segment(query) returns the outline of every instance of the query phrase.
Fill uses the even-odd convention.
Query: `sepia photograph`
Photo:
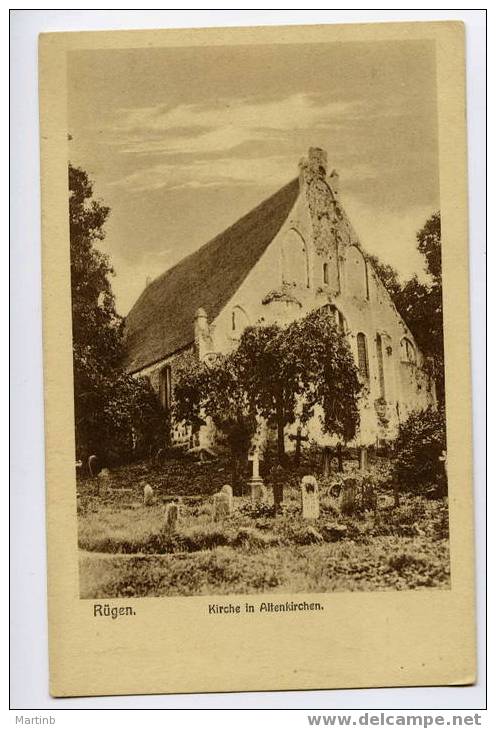
[[[442,210],[439,181],[438,117],[435,40],[428,39],[78,49],[67,52],[67,147],[74,401],[74,430],[80,598],[94,599],[258,594],[284,612],[299,604],[298,594],[307,593],[450,590],[450,562],[443,322]]]

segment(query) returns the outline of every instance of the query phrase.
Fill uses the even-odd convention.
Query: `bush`
[[[301,545],[321,544],[324,540],[323,536],[320,533],[315,527],[308,525],[298,525],[290,532],[291,541],[296,544]]]
[[[252,503],[249,502],[242,505],[239,509],[240,514],[247,516],[253,519],[273,517],[273,506],[269,504],[264,502]]]
[[[400,426],[400,430],[396,445],[396,452],[393,477],[401,490],[423,492],[434,485],[438,488],[440,493],[446,493],[447,487],[444,462],[440,459],[446,450],[445,416],[443,411],[436,411],[430,408],[425,410],[412,412],[406,421]]]

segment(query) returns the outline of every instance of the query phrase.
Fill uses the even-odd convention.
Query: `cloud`
[[[298,92],[283,99],[259,103],[245,99],[221,100],[215,105],[185,104],[171,108],[164,106],[120,109],[108,130],[110,144],[117,147],[120,152],[128,154],[195,154],[224,153],[246,143],[272,139],[277,140],[286,134],[293,134],[301,130],[329,128],[334,123],[350,118],[355,118],[361,102],[336,102],[318,103],[318,97]]]
[[[240,185],[277,187],[285,184],[295,177],[297,173],[294,155],[274,155],[269,157],[255,158],[223,157],[218,159],[198,160],[187,163],[160,163],[136,171],[112,183],[112,187],[123,188],[134,193],[165,188],[172,190]]]

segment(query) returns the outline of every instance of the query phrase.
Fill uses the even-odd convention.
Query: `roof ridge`
[[[256,213],[257,210],[263,207],[287,188],[288,188],[298,179],[296,177],[277,191],[266,198],[256,206],[245,213],[235,222],[230,225],[222,231],[204,243],[198,248],[182,257],[172,266],[164,271],[149,283],[135,303],[137,303],[148,288],[164,278],[175,269],[190,258],[196,255],[240,224],[248,217]]]
[[[193,327],[194,313],[200,306],[205,308],[210,318],[215,318],[233,295],[274,238],[288,216],[299,194],[299,178],[295,178],[247,212],[238,220],[195,250],[185,256],[147,285],[126,317],[126,342],[127,354],[125,364],[128,370],[135,372],[166,357],[194,339]]]

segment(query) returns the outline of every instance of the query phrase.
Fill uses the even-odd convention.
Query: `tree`
[[[296,352],[291,352],[286,345],[285,339],[287,332],[276,324],[262,326],[252,326],[245,329],[241,337],[237,351],[236,361],[239,372],[239,380],[246,394],[249,405],[250,412],[266,419],[269,425],[275,425],[277,429],[278,458],[281,465],[285,456],[284,439],[284,428],[295,421],[297,397],[301,390],[299,378]]]
[[[147,380],[129,377],[122,369],[123,345],[123,321],[116,310],[110,279],[114,272],[107,256],[94,246],[105,238],[104,225],[110,212],[109,208],[93,198],[92,184],[84,170],[69,165],[69,208],[74,384],[76,447],[77,456],[85,460],[93,452],[103,460],[128,458],[143,451],[147,443],[160,436],[164,429],[164,418],[152,389]]]
[[[440,410],[429,409],[412,412],[405,422],[401,424],[396,446],[394,462],[394,476],[397,488],[401,490],[422,492],[434,486],[440,494],[446,493],[447,485],[445,466],[446,446],[446,437],[444,413]]]
[[[441,252],[441,226],[440,213],[436,212],[426,222],[422,229],[417,232],[417,248],[425,258],[425,269],[429,277],[428,283],[423,283],[415,276],[405,283],[400,293],[393,299],[400,313],[407,323],[427,360],[426,364],[435,380],[438,399],[442,408],[445,400],[443,320]]]
[[[394,300],[400,293],[402,289],[402,285],[398,273],[391,265],[383,263],[377,256],[368,254],[367,259],[369,260],[382,283],[390,295]]]
[[[442,286],[441,241],[441,220],[440,211],[437,211],[427,220],[422,229],[417,232],[417,247],[420,253],[424,254],[426,261],[426,270],[432,278],[435,285]]]
[[[306,422],[318,412],[324,433],[341,438],[346,442],[354,438],[360,421],[358,402],[361,390],[358,373],[349,344],[345,336],[336,326],[334,321],[324,309],[316,309],[305,317],[290,324],[283,336],[285,354],[289,359],[294,351],[301,404],[301,421]]]
[[[210,416],[218,428],[227,435],[234,456],[242,457],[246,453],[250,439],[255,432],[257,419],[262,418],[277,429],[278,454],[279,462],[283,463],[285,455],[284,442],[285,428],[299,417],[303,423],[319,412],[324,433],[341,436],[346,442],[354,437],[359,422],[358,399],[361,387],[349,345],[344,335],[338,331],[331,317],[325,311],[315,311],[284,328],[276,324],[246,327],[242,335],[237,349],[229,355],[219,355],[207,364],[195,362],[193,357],[186,362],[176,376],[174,415],[176,419],[187,421],[195,427],[205,422],[205,417]]]
[[[242,380],[245,384],[249,401],[255,411],[277,427],[279,463],[284,461],[284,432],[287,425],[294,423],[298,417],[303,424],[318,412],[324,433],[340,436],[347,442],[354,437],[359,422],[358,399],[361,388],[357,371],[347,339],[337,328],[332,317],[324,309],[318,309],[282,328],[277,325],[247,328],[241,337],[238,352],[243,368]]]
[[[246,458],[252,437],[256,429],[256,418],[254,413],[250,411],[246,390],[240,378],[241,371],[237,352],[226,355],[219,354],[209,358],[208,362],[201,362],[192,354],[184,358],[175,373],[173,416],[176,421],[189,423],[195,432],[200,426],[207,424],[206,418],[210,417],[216,427],[225,437],[231,453],[232,477],[233,490],[236,495],[240,495],[239,466]]]

